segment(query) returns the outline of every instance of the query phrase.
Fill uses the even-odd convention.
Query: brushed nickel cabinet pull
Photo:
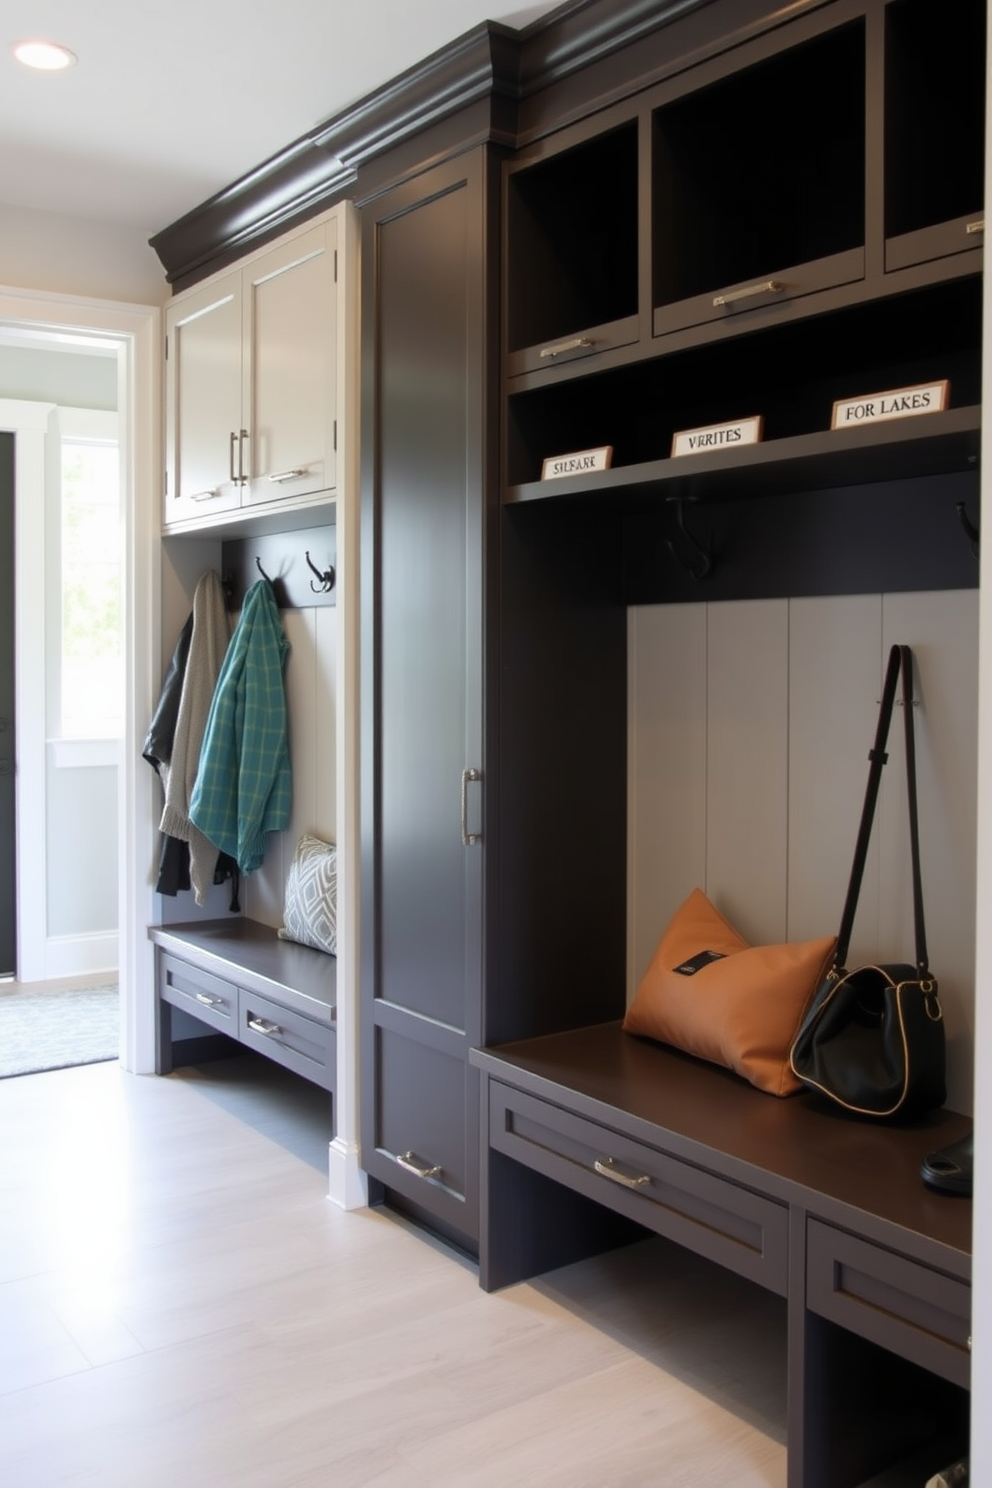
[[[651,1180],[649,1175],[626,1172],[616,1164],[612,1158],[594,1160],[594,1168],[597,1173],[624,1187],[632,1189],[640,1189],[649,1185]]]
[[[195,992],[195,997],[196,1001],[208,1007],[212,1007],[223,1006],[224,1000],[218,997],[210,997],[205,994],[200,992]]]
[[[743,288],[725,292],[713,298],[713,307],[719,307],[748,298],[767,294],[780,293],[785,287],[783,283],[772,280]]]
[[[480,834],[468,832],[467,813],[467,790],[468,784],[480,781],[482,777],[479,770],[471,768],[463,771],[461,779],[461,828],[463,845],[470,846],[477,844],[481,839]]]
[[[229,451],[229,470],[230,482],[233,484],[239,484],[239,477],[235,470],[234,460],[235,444],[238,443],[240,448],[240,443],[238,434],[232,430],[230,434]],[[240,463],[240,452],[239,454],[239,465]]]
[[[984,232],[984,219],[980,219],[975,221],[971,222],[966,225],[966,234],[971,235]]]
[[[266,1037],[277,1037],[283,1031],[279,1025],[261,1017],[249,1016],[248,1020],[248,1028]]]
[[[411,1150],[403,1154],[397,1155],[396,1161],[402,1168],[420,1178],[425,1179],[439,1178],[444,1170],[438,1165],[431,1165],[418,1158]]]
[[[245,473],[244,442],[249,439],[249,434],[247,430],[242,428],[239,433],[238,440],[238,484],[243,485],[248,484],[249,476]]]
[[[221,493],[219,489],[212,489],[201,492],[192,493],[190,499],[196,502],[201,502],[216,499]]]
[[[280,483],[301,478],[309,474],[309,471],[305,468],[294,468],[285,471],[268,475],[267,480],[274,483]]]
[[[540,359],[553,358],[560,354],[570,351],[590,347],[594,344],[593,340],[587,337],[576,337],[564,342],[543,348],[539,353]]]

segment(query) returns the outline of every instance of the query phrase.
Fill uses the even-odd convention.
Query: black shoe
[[[958,1195],[971,1196],[973,1188],[974,1137],[973,1133],[955,1143],[928,1154],[921,1165],[921,1175],[925,1183],[932,1188]]]

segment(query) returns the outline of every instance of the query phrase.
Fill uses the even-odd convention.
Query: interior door
[[[0,432],[0,976],[14,975],[16,969],[14,701],[14,435],[8,432]]]

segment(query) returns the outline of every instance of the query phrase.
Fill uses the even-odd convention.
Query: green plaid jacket
[[[270,584],[264,579],[254,583],[245,598],[241,618],[230,643],[218,680],[208,717],[189,812],[190,820],[216,847],[233,857],[244,875],[255,871],[263,860],[268,832],[283,830],[290,824],[291,772],[282,666],[289,649]]]

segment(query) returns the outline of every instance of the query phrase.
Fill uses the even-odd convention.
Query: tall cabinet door
[[[485,305],[485,155],[480,151],[433,170],[375,200],[365,213],[363,231],[363,587],[362,830],[363,1166],[403,1204],[471,1244],[478,1235],[476,1075],[466,1058],[481,1029],[484,859],[482,815],[487,784],[483,748],[483,613]]]

